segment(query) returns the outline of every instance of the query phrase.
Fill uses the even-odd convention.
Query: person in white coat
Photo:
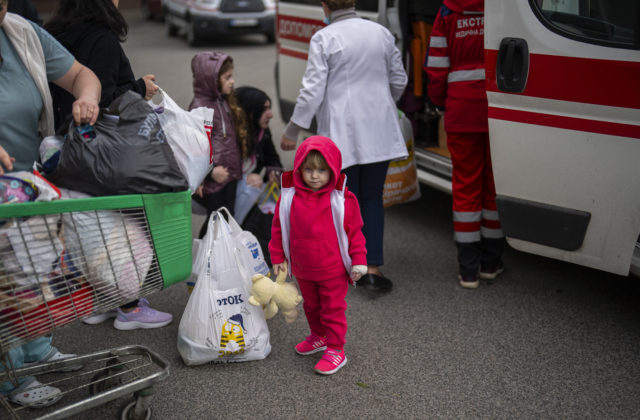
[[[396,102],[402,95],[407,83],[407,76],[393,35],[383,26],[371,21],[359,18],[355,11],[355,0],[323,0],[321,4],[329,25],[316,32],[311,38],[307,65],[293,114],[281,140],[281,148],[286,151],[295,149],[299,132],[303,128],[308,130],[315,115],[319,135],[331,138],[339,148],[343,158],[343,171],[347,176],[347,186],[358,198],[364,222],[363,232],[366,239],[368,272],[359,282],[381,291],[391,290],[392,282],[381,274],[379,267],[383,264],[383,246],[384,214],[382,200],[383,187],[389,160],[407,157],[407,151],[397,116]]]

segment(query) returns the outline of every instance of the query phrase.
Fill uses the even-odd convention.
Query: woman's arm
[[[76,59],[70,69],[60,78],[54,81],[54,84],[66,90],[73,95],[76,99],[72,106],[72,114],[76,125],[88,123],[93,125],[97,119],[99,112],[99,103],[101,92],[101,86],[100,82],[94,73],[88,68],[79,63]]]

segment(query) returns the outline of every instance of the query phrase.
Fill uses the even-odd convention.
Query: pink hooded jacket
[[[331,205],[331,192],[342,185],[337,185],[342,164],[341,154],[336,145],[328,138],[320,136],[312,136],[305,140],[296,151],[293,171],[286,172],[282,175],[283,185],[292,182],[295,187],[295,191],[290,210],[290,232],[289,236],[290,266],[293,275],[306,280],[322,280],[348,274],[341,256]],[[352,265],[367,265],[365,239],[361,231],[363,224],[357,198],[344,185],[344,229],[348,238],[348,253],[352,261]],[[304,184],[300,169],[310,150],[318,150],[324,157],[330,169],[331,175],[327,185],[315,192]],[[276,265],[285,261],[282,232],[280,220],[280,200],[276,207],[272,228],[272,236],[269,246],[272,263]]]
[[[230,56],[217,52],[201,52],[194,56],[191,63],[193,78],[194,97],[189,106],[189,110],[199,107],[206,107],[214,109],[213,126],[211,142],[212,143],[213,165],[226,167],[230,173],[227,182],[242,179],[242,161],[240,149],[236,140],[236,133],[232,115],[226,97],[222,96],[218,89],[218,80],[220,68],[226,59],[232,60]],[[205,179],[204,194],[214,193],[223,188],[226,183],[216,183],[210,176]]]

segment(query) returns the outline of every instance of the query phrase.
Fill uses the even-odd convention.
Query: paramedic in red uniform
[[[484,0],[444,0],[434,23],[425,64],[425,70],[428,76],[428,96],[439,109],[444,108],[444,125],[453,167],[452,182],[454,237],[458,252],[459,272],[458,278],[461,286],[467,288],[477,288],[480,279],[493,279],[505,269],[501,259],[504,246],[504,239],[495,203],[495,189],[492,171],[488,131],[488,107],[485,89],[485,77],[483,43],[484,25]]]

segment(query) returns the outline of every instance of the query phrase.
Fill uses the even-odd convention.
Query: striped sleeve
[[[444,16],[448,15],[448,9],[443,5],[439,11],[432,30],[424,65],[424,69],[427,74],[428,80],[428,95],[432,102],[437,106],[444,107],[447,90],[447,76],[449,72],[450,64],[449,51],[447,38],[448,28],[447,29],[448,19]]]

